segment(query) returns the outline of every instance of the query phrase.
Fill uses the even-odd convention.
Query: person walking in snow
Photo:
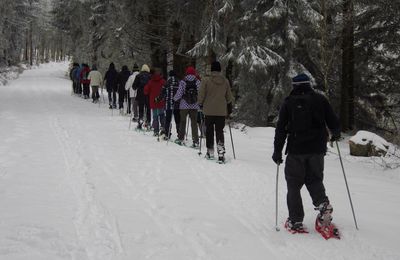
[[[83,64],[81,65],[79,65],[76,69],[73,76],[74,78],[74,80],[76,84],[76,90],[75,94],[80,95],[82,94],[81,77],[80,79],[81,72],[83,68]]]
[[[165,80],[163,79],[159,69],[155,68],[150,80],[146,85],[144,89],[144,94],[149,97],[150,106],[152,113],[153,122],[152,123],[152,127],[154,132],[154,136],[158,136],[165,133],[163,128],[165,121],[165,101],[158,98],[161,92],[162,87],[165,85]]]
[[[174,101],[176,102],[180,101],[180,126],[178,134],[178,138],[174,142],[182,146],[186,132],[186,118],[188,114],[191,122],[192,138],[193,143],[191,144],[194,148],[199,146],[199,140],[197,124],[197,112],[199,109],[199,105],[197,102],[198,95],[198,91],[200,86],[200,80],[196,77],[197,73],[194,67],[189,66],[186,70],[186,75],[183,80],[180,81],[179,85],[179,89],[174,97]]]
[[[137,64],[135,63],[133,67],[132,73],[128,79],[128,80],[125,85],[125,88],[128,92],[128,96],[129,94],[130,101],[128,105],[130,106],[129,111],[131,111],[127,113],[133,113],[132,121],[137,121],[138,117],[138,103],[136,99],[136,97],[137,91],[132,88],[133,84],[136,77],[139,73],[139,68]]]
[[[210,159],[214,159],[214,132],[215,132],[217,147],[218,159],[221,163],[225,161],[224,153],[225,155],[224,134],[223,130],[225,126],[225,118],[231,114],[232,108],[233,98],[229,81],[221,74],[221,67],[220,62],[216,61],[211,64],[211,76],[206,78],[202,81],[199,93],[198,102],[202,107],[205,118],[206,140],[206,148],[207,146],[206,158]]]
[[[88,76],[90,72],[90,70],[89,65],[85,64],[83,64],[83,67],[80,73],[80,77],[81,83],[83,87],[83,95],[84,99],[88,99],[90,94],[90,79],[89,81]]]
[[[106,83],[106,89],[108,93],[109,107],[111,109],[116,108],[116,101],[117,83],[117,79],[118,73],[115,68],[115,66],[113,62],[111,62],[109,66],[109,68],[105,75],[104,79]]]
[[[309,77],[305,74],[300,74],[292,79],[293,89],[289,95],[284,101],[280,109],[277,125],[275,132],[273,160],[278,165],[283,162],[282,155],[282,150],[287,138],[285,172],[285,177],[287,184],[287,203],[289,216],[285,224],[286,228],[293,233],[300,232],[304,232],[303,226],[304,212],[300,190],[304,184],[308,190],[312,199],[313,204],[320,212],[316,220],[325,225],[329,225],[331,221],[331,214],[333,209],[326,194],[323,182],[324,160],[324,155],[326,154],[328,137],[327,126],[332,134],[331,141],[337,141],[340,137],[340,126],[339,121],[327,99],[322,95],[314,91],[311,86]]]
[[[73,63],[73,66],[70,71],[69,75],[72,82],[72,93],[77,93],[77,86],[75,78],[75,74],[77,69],[79,69],[79,64],[77,63]]]
[[[162,89],[161,93],[158,99],[161,100],[165,100],[166,117],[164,127],[166,135],[164,138],[166,140],[170,138],[171,134],[171,125],[172,117],[173,115],[176,126],[176,130],[179,134],[180,112],[179,108],[180,102],[175,102],[174,99],[179,87],[179,81],[174,70],[169,71],[169,75],[168,79],[166,83]]]
[[[103,77],[101,73],[97,70],[97,67],[94,63],[92,66],[92,70],[90,72],[88,76],[88,78],[90,81],[90,85],[92,89],[92,95],[93,103],[97,103],[98,102],[100,97],[99,92],[99,88],[102,87],[103,83]]]
[[[127,66],[125,64],[122,68],[121,72],[118,75],[117,80],[118,98],[118,99],[120,114],[123,114],[123,110],[124,106],[123,105],[125,100],[126,94],[125,86],[127,81],[130,76],[130,71],[129,71]]]
[[[146,126],[150,126],[151,117],[150,112],[151,114],[149,103],[148,96],[144,94],[144,88],[150,79],[151,77],[149,65],[143,64],[140,73],[136,76],[133,84],[133,88],[136,92],[136,99],[138,103],[139,111],[139,117],[137,129],[142,129],[144,113],[146,109]]]

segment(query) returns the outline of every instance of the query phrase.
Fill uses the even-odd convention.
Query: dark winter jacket
[[[179,109],[179,102],[175,102],[174,100],[174,96],[175,96],[179,88],[179,80],[176,76],[173,76],[169,77],[167,82],[165,86],[162,89],[161,93],[160,98],[165,100],[166,108],[168,110],[175,109]]]
[[[145,71],[141,71],[136,77],[132,87],[135,90],[137,90],[137,93],[136,100],[145,102],[144,101],[145,99],[144,88],[146,84],[147,84],[151,77],[151,75],[149,72]]]
[[[105,75],[104,79],[106,82],[106,86],[107,92],[117,91],[117,81],[118,73],[115,69],[115,67],[113,63],[111,63],[108,70]]]
[[[144,94],[149,96],[150,106],[151,109],[164,109],[165,105],[165,101],[162,100],[158,102],[155,101],[156,97],[160,95],[162,87],[165,85],[165,81],[161,76],[160,74],[154,74],[146,85],[144,89]]]
[[[324,96],[315,92],[308,83],[294,87],[294,88],[288,97],[284,100],[279,113],[279,117],[275,131],[274,150],[275,153],[281,154],[286,138],[288,138],[286,152],[290,154],[326,154],[328,137],[327,126],[333,134],[340,134],[340,124],[338,119],[328,101]],[[292,122],[295,115],[293,111],[298,111],[299,105],[294,105],[296,98],[304,98],[304,99],[310,112],[303,114],[308,116],[306,121],[310,123],[306,130],[298,131],[293,131]]]
[[[119,93],[127,91],[125,89],[125,85],[127,81],[130,76],[130,72],[127,67],[128,66],[123,66],[121,71],[118,75],[117,80],[117,88]]]

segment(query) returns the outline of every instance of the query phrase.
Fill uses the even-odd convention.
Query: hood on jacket
[[[122,71],[128,71],[128,67],[125,65],[122,66]]]
[[[160,74],[156,72],[152,75],[151,80],[158,81],[162,80],[163,79],[161,75],[162,74]]]
[[[113,62],[111,62],[109,66],[109,70],[115,70],[115,66]]]
[[[141,71],[144,72],[142,71],[149,72],[150,72],[150,69],[148,65],[147,64],[143,64],[145,65],[142,65]]]
[[[224,84],[224,83],[226,79],[222,74],[221,72],[214,71],[212,72],[211,73],[211,77],[210,77],[212,82],[219,85]]]

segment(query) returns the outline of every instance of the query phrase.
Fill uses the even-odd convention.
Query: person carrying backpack
[[[118,74],[117,79],[118,98],[118,99],[120,114],[123,114],[123,106],[126,95],[125,85],[128,80],[128,79],[130,76],[130,71],[129,71],[127,66],[125,64],[122,68],[121,72]]]
[[[183,80],[180,81],[179,88],[175,96],[174,97],[174,101],[180,101],[180,126],[178,134],[178,139],[175,140],[175,143],[182,145],[184,140],[186,129],[186,118],[188,114],[191,122],[192,138],[192,147],[194,148],[199,146],[199,139],[197,125],[197,112],[199,109],[199,105],[197,102],[198,96],[198,92],[200,85],[200,81],[196,76],[197,74],[195,68],[190,66],[186,70],[186,75]]]
[[[233,97],[232,95],[229,81],[221,74],[221,67],[220,62],[216,61],[211,64],[211,76],[203,80],[200,88],[198,102],[203,108],[203,112],[205,116],[206,142],[207,151],[206,156],[207,159],[214,159],[214,130],[215,132],[217,146],[218,161],[222,163],[225,159],[224,133],[223,130],[225,126],[225,118],[231,114],[232,108]]]
[[[139,73],[139,68],[137,64],[135,63],[133,67],[132,73],[128,79],[128,80],[125,85],[125,89],[129,92],[128,93],[130,100],[129,105],[128,103],[129,108],[128,113],[134,112],[133,113],[132,121],[137,121],[138,119],[138,103],[136,100],[136,90],[133,89],[133,84],[136,77]]]
[[[287,203],[289,215],[284,227],[293,233],[304,232],[304,228],[302,223],[304,218],[304,212],[300,190],[304,184],[308,190],[312,199],[313,204],[320,212],[317,217],[317,221],[329,225],[331,221],[331,214],[333,209],[326,194],[323,182],[324,160],[324,155],[326,154],[328,137],[327,126],[332,134],[331,141],[337,141],[340,137],[340,125],[339,121],[327,99],[322,95],[316,92],[311,88],[310,79],[306,74],[300,74],[292,79],[293,89],[288,97],[284,101],[281,107],[275,132],[273,160],[278,165],[283,162],[282,155],[282,150],[287,138],[285,170],[285,177],[287,184]]]
[[[99,87],[102,87],[103,83],[103,78],[101,73],[97,70],[97,67],[94,63],[92,66],[92,69],[89,74],[88,78],[90,81],[90,85],[92,89],[92,95],[93,103],[97,103],[98,102],[100,97],[99,92]]]
[[[90,69],[88,65],[87,64],[83,64],[83,67],[80,73],[80,77],[81,83],[83,86],[83,95],[84,99],[88,99],[90,94],[90,81],[88,78],[89,72],[90,74]]]
[[[136,76],[132,87],[136,92],[136,99],[138,103],[139,111],[139,117],[137,129],[142,129],[142,126],[144,122],[143,119],[145,110],[146,108],[146,126],[150,126],[151,116],[150,112],[151,113],[149,104],[149,100],[148,96],[144,94],[144,88],[150,79],[151,77],[149,65],[143,64],[140,73]]]
[[[145,95],[148,95],[150,103],[150,107],[152,111],[153,122],[152,125],[154,133],[154,136],[158,136],[164,134],[164,130],[163,128],[165,121],[165,101],[161,100],[158,98],[161,92],[161,90],[165,83],[165,81],[162,77],[159,68],[155,68],[152,76],[150,80],[146,85],[144,89]]]
[[[105,75],[104,79],[106,83],[106,89],[108,93],[109,107],[111,109],[117,108],[116,107],[116,101],[117,83],[117,79],[118,73],[115,68],[115,66],[113,62],[111,62],[109,66],[109,68]]]
[[[180,114],[180,110],[179,108],[180,102],[174,102],[174,98],[179,88],[179,81],[174,70],[169,71],[169,76],[167,82],[163,88],[159,97],[157,98],[160,100],[165,100],[166,118],[164,128],[166,134],[164,138],[166,140],[170,139],[171,133],[171,125],[172,117],[173,115],[176,126],[176,130],[179,134]]]

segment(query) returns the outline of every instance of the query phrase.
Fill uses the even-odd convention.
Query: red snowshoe
[[[333,238],[340,239],[340,235],[338,229],[332,222],[332,215],[333,209],[329,202],[325,202],[320,205],[320,206],[315,209],[320,211],[320,212],[317,216],[315,223],[315,227],[316,231],[322,235],[326,240]]]

